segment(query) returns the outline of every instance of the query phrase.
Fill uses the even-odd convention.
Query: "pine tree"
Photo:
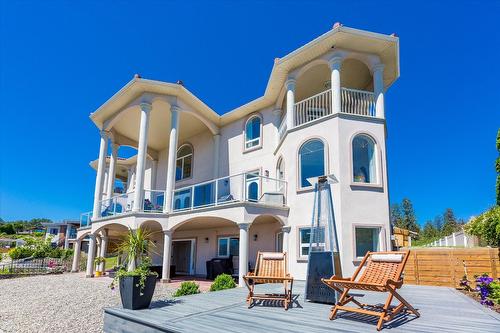
[[[404,198],[402,202],[403,222],[404,228],[418,233],[419,231],[419,226],[418,226],[414,210],[413,205],[410,199],[406,198]]]
[[[443,223],[442,232],[444,236],[446,236],[450,235],[454,232],[459,230],[460,228],[459,224],[458,223],[453,211],[451,208],[447,208],[445,212],[443,214]]]
[[[401,207],[398,203],[396,203],[391,206],[390,215],[390,220],[392,225],[399,228],[405,228],[404,224],[403,223],[403,216],[402,212]]]
[[[422,232],[422,238],[430,240],[436,238],[439,236],[439,232],[436,228],[433,222],[434,221],[428,220],[425,225]]]

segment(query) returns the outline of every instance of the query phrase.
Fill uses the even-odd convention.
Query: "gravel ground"
[[[108,288],[111,278],[101,278],[85,279],[84,273],[68,274],[38,276],[9,279],[0,279],[0,333],[6,333],[31,332],[35,333],[48,332],[102,332],[103,322],[103,308],[121,304],[118,290],[112,291]],[[153,300],[170,299],[173,291],[168,285],[157,283]]]

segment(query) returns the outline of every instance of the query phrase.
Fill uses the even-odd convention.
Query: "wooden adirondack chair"
[[[278,252],[261,252],[259,251],[257,255],[255,271],[254,273],[249,273],[243,277],[245,283],[249,291],[248,295],[246,299],[249,308],[253,306],[254,302],[257,300],[283,301],[285,310],[287,310],[292,300],[293,277],[291,277],[287,270],[287,254]],[[256,284],[262,284],[264,283],[282,283],[284,287],[284,294],[255,294],[254,292]]]
[[[419,312],[410,305],[396,290],[402,287],[403,281],[401,276],[409,255],[409,251],[396,251],[392,252],[368,252],[351,278],[345,278],[333,276],[329,279],[321,279],[327,286],[339,292],[341,295],[338,301],[331,311],[329,318],[331,320],[335,318],[339,310],[375,316],[379,317],[377,326],[377,330],[380,331],[384,322],[390,321],[400,312],[405,309],[419,317]],[[363,290],[389,293],[384,306],[370,305],[359,302],[348,292],[352,289]],[[394,296],[401,303],[394,307],[391,307],[391,302]],[[355,303],[359,308],[344,306],[350,302]],[[366,267],[358,280],[357,278],[366,262]]]

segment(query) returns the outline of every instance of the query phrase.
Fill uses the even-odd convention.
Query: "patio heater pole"
[[[321,282],[321,278],[329,278],[333,275],[342,276],[340,260],[340,252],[338,241],[335,219],[333,203],[330,184],[338,182],[334,175],[316,177],[307,179],[315,188],[313,212],[311,227],[310,232],[307,275],[306,282],[305,298],[307,301],[331,304],[335,304],[337,296],[335,292]]]

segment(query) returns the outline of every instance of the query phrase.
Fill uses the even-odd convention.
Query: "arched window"
[[[261,118],[256,115],[248,119],[245,126],[245,149],[250,149],[254,147],[257,147],[261,145]]]
[[[325,175],[326,171],[325,164],[325,155],[324,144],[321,140],[317,139],[311,139],[302,145],[299,150],[299,179],[300,187],[303,188],[309,187],[312,185],[307,179],[307,178],[320,176]]]
[[[375,144],[373,140],[366,135],[361,134],[356,136],[355,136],[352,142],[353,174],[353,182],[358,183],[377,183],[376,177],[375,148]]]
[[[193,152],[192,146],[188,144],[184,144],[179,148],[177,152],[176,169],[176,181],[182,180],[191,177],[192,172]]]

